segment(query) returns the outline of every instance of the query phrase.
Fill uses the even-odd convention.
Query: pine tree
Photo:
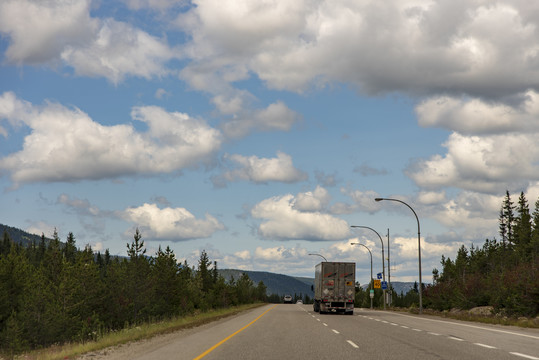
[[[66,243],[63,249],[64,256],[67,261],[72,264],[76,262],[76,258],[77,249],[75,245],[75,238],[73,233],[69,232]]]
[[[526,262],[531,256],[530,251],[530,247],[532,227],[532,223],[528,205],[528,203],[523,192],[521,192],[518,203],[517,210],[518,215],[515,220],[515,228],[514,235],[515,249],[518,253],[519,260]]]
[[[503,246],[512,245],[514,238],[514,223],[515,219],[514,214],[514,206],[511,200],[510,194],[508,190],[506,190],[506,196],[505,196],[500,214],[500,234],[502,238],[502,242]]]
[[[144,241],[141,241],[142,236],[137,228],[134,236],[134,240],[131,244],[127,244],[129,259],[127,277],[128,275],[127,287],[133,322],[138,323],[144,315],[144,312],[149,303],[147,296],[150,290],[149,283],[149,276],[150,268],[148,260],[145,256],[146,250],[144,246]]]

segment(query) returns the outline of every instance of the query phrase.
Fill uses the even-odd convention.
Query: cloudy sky
[[[349,228],[355,224],[374,228],[386,242],[389,231],[392,281],[418,280],[417,221],[408,207],[393,201],[374,202],[375,197],[397,198],[411,205],[420,219],[423,280],[428,283],[443,254],[453,259],[459,246],[482,245],[485,239],[497,237],[499,211],[506,189],[516,198],[524,190],[532,211],[539,192],[539,3],[522,0],[390,0],[386,1],[348,0],[116,0],[3,0],[0,4],[0,179],[1,195],[0,223],[51,237],[55,227],[63,241],[73,231],[78,246],[123,255],[138,226],[150,255],[160,246],[170,246],[180,260],[195,266],[202,249],[221,267],[275,272],[310,277],[321,254],[331,261],[356,261],[359,282],[368,283],[371,262],[365,248],[349,244],[360,241],[373,251],[375,273],[382,271],[381,242],[374,230]]]

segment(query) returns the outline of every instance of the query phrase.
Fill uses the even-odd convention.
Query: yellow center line
[[[274,306],[267,310],[252,321],[251,322],[235,332],[219,342],[204,352],[193,359],[193,360],[197,360],[201,359],[223,344],[234,336],[241,332],[250,326],[275,307],[278,305],[274,305]]]

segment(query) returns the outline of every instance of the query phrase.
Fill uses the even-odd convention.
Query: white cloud
[[[311,192],[298,193],[296,196],[295,202],[293,206],[295,210],[306,212],[320,211],[326,208],[331,198],[328,191],[321,186],[317,186],[315,190]]]
[[[482,193],[496,193],[505,188],[510,190],[526,188],[529,182],[539,180],[539,146],[536,140],[539,134],[535,133],[528,133],[524,134],[512,133],[479,137],[480,136],[465,136],[458,133],[452,133],[444,145],[447,149],[446,156],[434,155],[430,159],[419,161],[407,170],[408,175],[415,181],[418,186],[430,189],[437,189],[455,186],[462,189],[476,191]]]
[[[259,158],[255,156],[246,157],[238,154],[230,155],[225,155],[225,160],[229,160],[232,164],[237,164],[238,168],[224,172],[220,178],[214,180],[236,181],[240,180],[247,181],[251,181],[255,183],[264,183],[272,181],[291,183],[307,180],[307,175],[294,167],[291,156],[278,151],[276,158]]]
[[[9,62],[34,64],[47,63],[58,63],[62,60],[65,65],[72,67],[77,75],[84,76],[105,77],[115,84],[123,80],[125,76],[136,76],[148,79],[155,76],[162,76],[168,73],[164,63],[179,55],[164,42],[128,24],[110,19],[96,19],[90,17],[90,1],[41,1],[21,0],[11,1],[0,3],[0,32],[9,35],[11,42],[5,54]]]
[[[76,181],[84,179],[96,179],[111,178],[128,175],[165,173],[176,172],[187,167],[197,166],[201,162],[206,161],[220,147],[221,139],[219,131],[208,126],[201,120],[194,119],[183,113],[170,113],[158,107],[137,107],[132,110],[133,119],[145,122],[149,130],[140,134],[130,125],[104,126],[94,121],[86,114],[77,108],[69,109],[58,104],[51,103],[38,107],[17,98],[10,92],[0,95],[0,118],[6,118],[12,122],[24,123],[33,130],[26,137],[22,150],[0,159],[0,170],[10,173],[15,186],[22,183],[46,181]]]
[[[200,64],[208,65],[203,69],[218,74],[222,69],[246,67],[273,88],[302,91],[313,85],[323,85],[335,81],[353,83],[368,93],[401,91],[406,92],[448,92],[497,97],[533,88],[539,77],[537,69],[538,50],[535,32],[537,21],[526,2],[500,1],[493,4],[481,2],[425,2],[392,0],[382,4],[365,1],[287,1],[239,2],[235,0],[198,1],[195,7],[178,19],[177,24],[193,37],[187,50],[194,63],[188,67],[195,72],[203,70]]]
[[[429,98],[416,107],[419,125],[427,127],[442,127],[463,134],[489,134],[530,131],[539,132],[539,123],[537,119],[539,115],[539,93],[530,90],[510,99],[511,103],[507,104],[500,102],[489,102],[476,98],[457,98],[446,96]]]
[[[253,207],[250,214],[256,219],[262,219],[262,223],[258,226],[258,232],[261,237],[271,239],[289,240],[298,239],[317,241],[336,241],[347,237],[350,231],[347,222],[322,212],[303,212],[298,210],[294,207],[295,199],[292,195],[285,195],[283,196],[270,198],[262,201]]]
[[[186,209],[182,208],[172,208],[168,207],[161,209],[154,204],[148,204],[146,203],[141,206],[132,208],[128,208],[118,214],[122,218],[127,221],[132,222],[134,226],[139,228],[145,238],[149,240],[165,240],[178,241],[211,237],[214,232],[225,229],[224,225],[211,215],[207,214],[204,219],[198,219]]]
[[[445,192],[444,192],[423,191],[418,194],[417,198],[418,202],[422,204],[429,205],[438,204],[446,200]]]
[[[98,21],[89,17],[90,0],[72,1],[55,1],[5,0],[0,5],[0,32],[10,35],[11,42],[6,51],[6,57],[8,61],[16,63],[26,62],[31,63],[49,62],[57,59],[66,46],[75,45],[81,45],[90,42],[98,26]]]

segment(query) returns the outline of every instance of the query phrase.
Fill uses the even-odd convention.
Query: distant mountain
[[[267,295],[278,294],[281,296],[288,294],[293,296],[294,294],[301,295],[307,295],[312,298],[315,295],[311,289],[311,285],[314,284],[314,279],[299,277],[294,277],[286,275],[267,272],[255,271],[248,271],[232,269],[223,269],[218,271],[219,273],[227,282],[232,278],[236,280],[241,277],[243,273],[246,273],[252,281],[256,284],[261,281],[262,281],[267,288]]]
[[[37,246],[41,240],[41,236],[33,234],[31,234],[20,229],[1,224],[0,225],[0,237],[3,237],[4,231],[8,234],[11,240],[16,243],[19,243],[26,247],[34,242]],[[51,240],[49,238],[45,238],[45,243],[48,244]]]

